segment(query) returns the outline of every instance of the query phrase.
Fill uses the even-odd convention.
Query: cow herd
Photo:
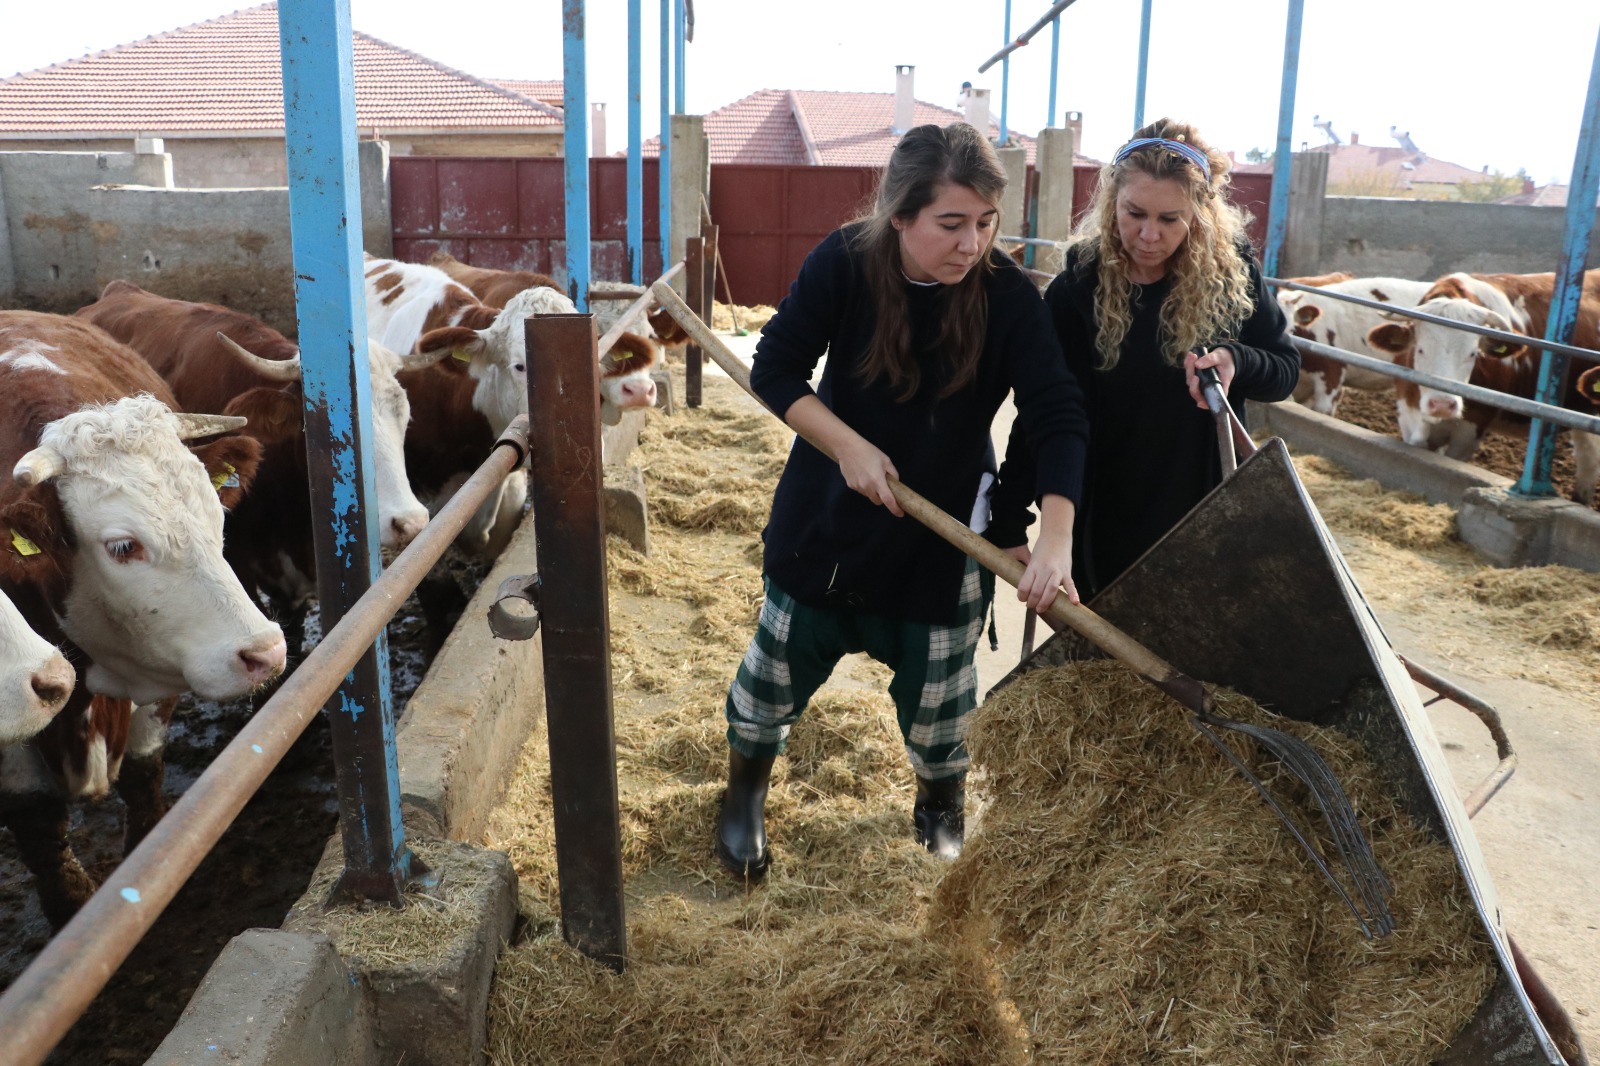
[[[1535,344],[1512,343],[1327,297],[1320,292],[1336,292],[1423,312],[1446,320],[1543,338],[1553,301],[1554,274],[1450,274],[1433,281],[1329,275],[1292,280],[1318,287],[1319,292],[1283,289],[1277,294],[1294,336],[1367,355],[1438,377],[1533,399],[1542,355]],[[1409,444],[1433,449],[1457,459],[1471,460],[1484,436],[1491,431],[1527,437],[1528,420],[1446,392],[1361,370],[1306,352],[1295,398],[1322,413],[1335,414],[1345,387],[1395,390],[1399,434]],[[1572,359],[1562,388],[1561,405],[1588,414],[1600,412],[1600,367],[1590,360]],[[1592,506],[1600,470],[1600,436],[1576,430],[1571,434],[1576,462],[1574,499]],[[1589,350],[1600,349],[1600,269],[1586,272],[1572,344]]]
[[[73,316],[0,310],[0,814],[54,927],[65,923],[95,888],[65,842],[70,801],[118,790],[128,805],[125,847],[132,847],[162,814],[162,742],[179,693],[226,700],[261,691],[301,649],[306,610],[317,589],[299,351],[294,343],[248,315],[223,307],[166,298],[119,279]],[[402,549],[486,458],[496,438],[527,405],[527,357],[522,321],[533,313],[574,313],[572,301],[543,276],[474,269],[444,257],[465,283],[432,266],[369,258],[364,268],[377,524],[383,547]],[[602,419],[614,425],[623,410],[653,405],[659,346],[647,336],[626,333],[600,363]],[[511,475],[463,534],[463,546],[487,559],[498,553],[521,515],[527,489],[521,472]]]

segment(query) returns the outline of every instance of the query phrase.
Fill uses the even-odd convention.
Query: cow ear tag
[[[211,476],[211,482],[215,491],[220,492],[225,488],[237,488],[241,484],[234,466],[227,464],[223,464],[223,469]]]
[[[16,552],[25,557],[41,554],[41,549],[33,542],[15,530],[11,530],[11,540]]]
[[[452,352],[454,358],[464,363],[471,363],[471,354],[459,348],[455,348]]]

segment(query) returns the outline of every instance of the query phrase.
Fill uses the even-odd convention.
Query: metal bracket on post
[[[539,593],[541,582],[540,576],[535,573],[530,575],[516,575],[509,577],[502,582],[488,611],[488,620],[491,632],[496,638],[514,641],[524,641],[532,638],[540,629]],[[512,610],[509,601],[521,600],[530,606]]]
[[[525,323],[529,364],[530,466],[532,509],[540,565],[547,722],[560,905],[565,939],[589,957],[620,972],[626,965],[626,937],[610,662],[609,623],[598,390],[597,344],[592,314],[532,316]]]

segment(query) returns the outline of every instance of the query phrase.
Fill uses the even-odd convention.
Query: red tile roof
[[[529,98],[559,109],[564,106],[564,82],[560,79],[542,79],[538,80],[522,79],[488,78],[490,83]]]
[[[803,118],[817,153],[816,165],[837,166],[883,166],[899,137],[892,132],[894,93],[761,90],[705,115],[704,123],[713,163],[803,165],[810,162],[797,111]],[[920,101],[916,102],[915,123],[949,124],[964,117],[957,111]],[[1034,161],[1035,139],[1011,132],[1012,143],[1025,148],[1029,165]],[[644,144],[644,155],[653,156],[659,153],[659,138],[652,138]],[[991,120],[990,136],[998,136],[998,126]],[[1094,163],[1090,158],[1078,155],[1079,163]]]
[[[273,2],[72,60],[0,80],[0,138],[61,135],[223,133],[282,133],[283,109],[277,11]],[[560,127],[561,111],[358,32],[353,34],[357,120],[362,132],[512,131]]]
[[[1311,151],[1330,155],[1328,181],[1332,184],[1376,174],[1391,176],[1400,187],[1409,188],[1417,184],[1457,184],[1484,179],[1483,173],[1461,165],[1431,158],[1423,153],[1401,147],[1390,147],[1359,144],[1326,144],[1313,147]]]

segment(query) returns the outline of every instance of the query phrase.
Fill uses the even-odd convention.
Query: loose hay
[[[1456,874],[1452,851],[1427,839],[1384,793],[1353,741],[1339,734],[1273,718],[1272,725],[1308,738],[1332,765],[1362,816],[1380,864],[1395,883],[1396,932],[1383,940],[1363,940],[1350,916],[1246,782],[1189,727],[1172,703],[1116,663],[1094,662],[1027,674],[990,698],[968,737],[975,764],[987,773],[992,801],[982,825],[939,889],[936,922],[995,951],[1007,990],[1030,1029],[1036,1061],[1128,1063],[1181,1054],[1205,1063],[1426,1063],[1471,1019],[1494,977],[1488,945]],[[1267,720],[1249,701],[1228,692],[1220,709],[1233,718]],[[1265,778],[1272,767],[1255,747],[1240,743],[1235,748]],[[1284,796],[1293,782],[1278,780],[1273,789]]]
[[[775,307],[762,304],[748,307],[736,305],[732,307],[716,301],[713,306],[712,328],[716,331],[727,332],[742,328],[752,333],[758,332],[776,313]]]
[[[1306,482],[1325,521],[1331,526],[1376,537],[1396,546],[1411,548],[1434,548],[1457,542],[1455,510],[1446,504],[1432,504],[1420,495],[1402,491],[1386,490],[1377,480],[1355,478],[1332,462],[1317,456],[1299,456],[1293,462]]]

